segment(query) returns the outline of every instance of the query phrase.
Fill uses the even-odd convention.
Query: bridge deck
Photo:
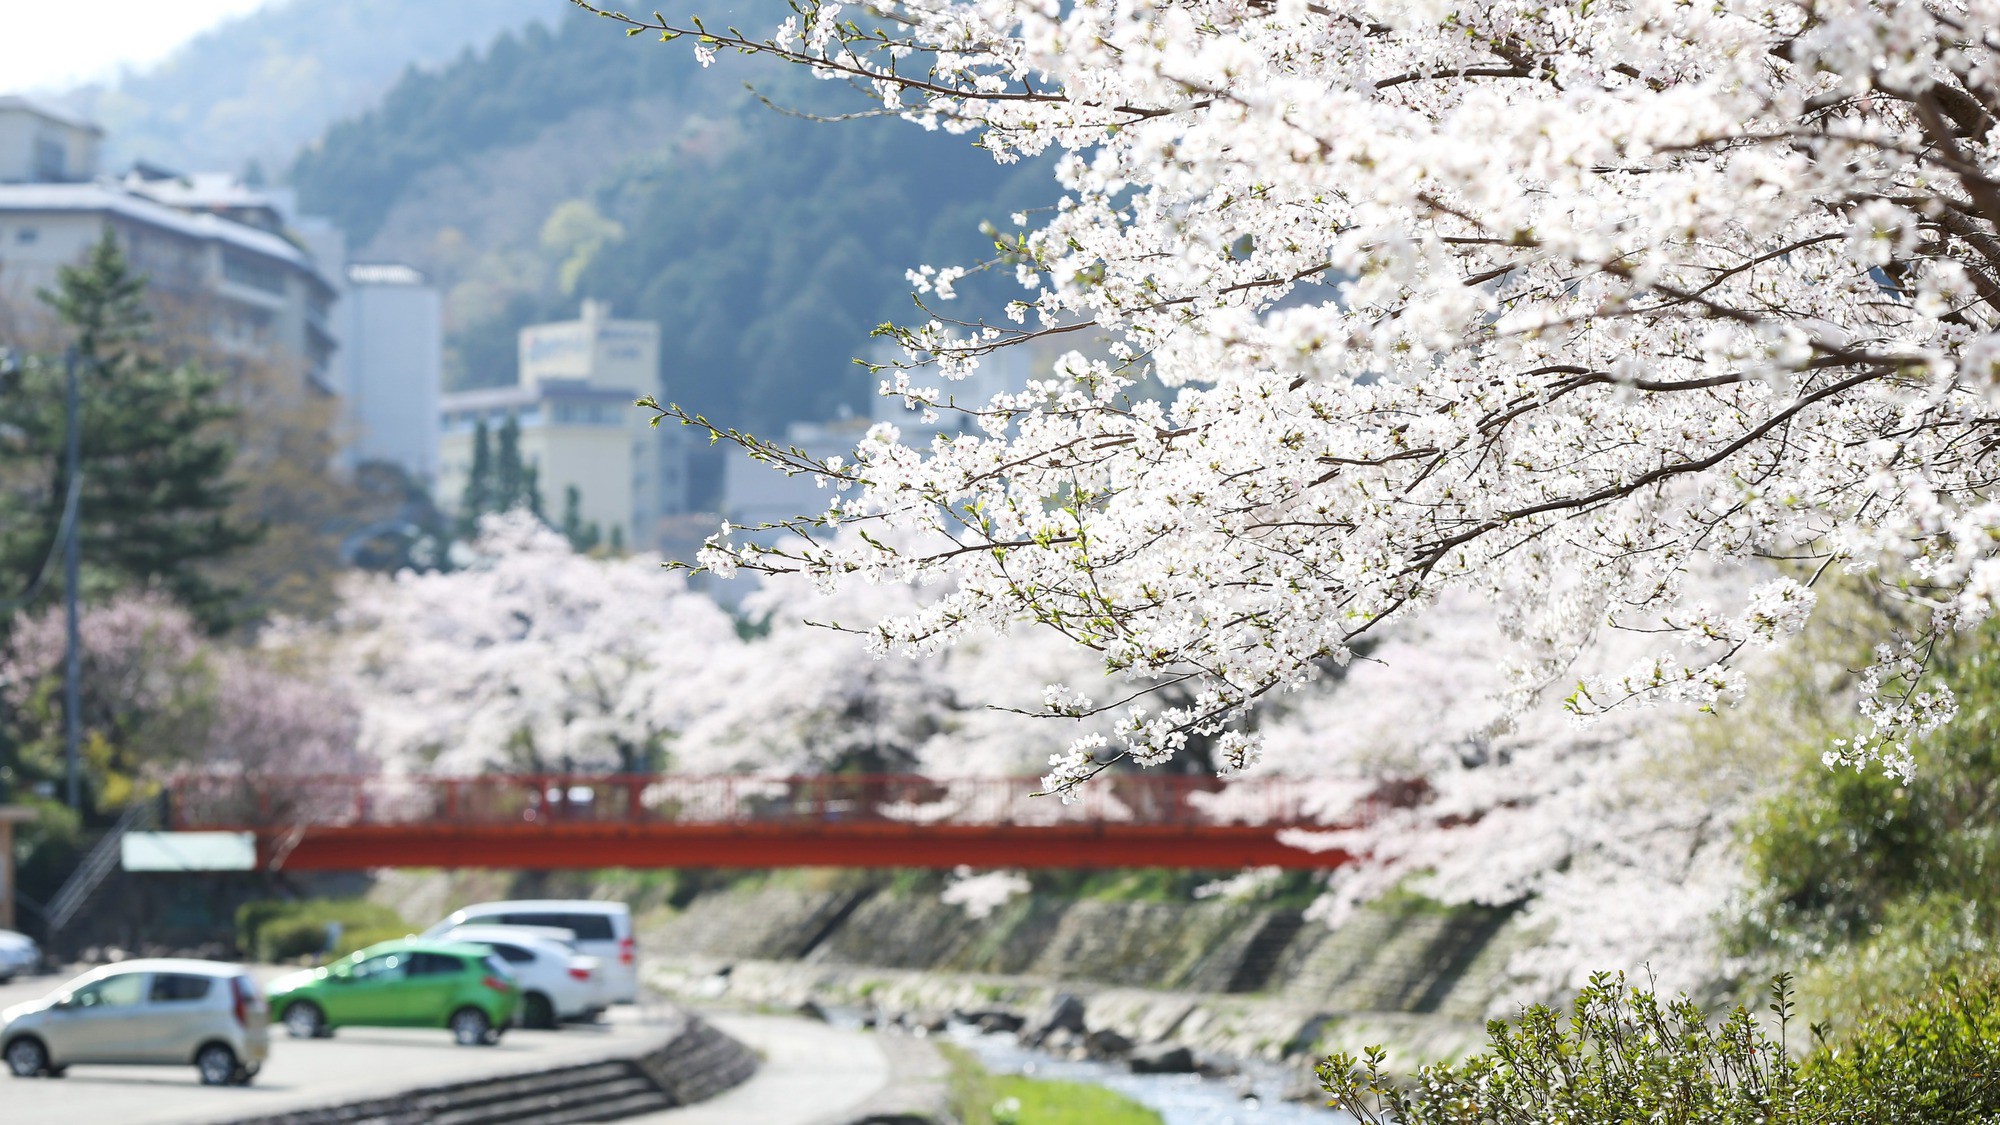
[[[1310,792],[1290,782],[1262,780],[1223,785],[1209,778],[1128,775],[1099,779],[1074,804],[1036,795],[1030,778],[945,779],[907,776],[703,777],[660,775],[488,775],[475,777],[326,777],[275,779],[182,777],[169,785],[170,824],[174,829],[253,831],[266,869],[333,870],[402,866],[478,867],[549,870],[606,867],[774,867],[779,866],[1092,868],[1142,866],[1327,868],[1352,859],[1340,850],[1310,851],[1279,843],[1283,827],[1329,827],[1314,814]]]

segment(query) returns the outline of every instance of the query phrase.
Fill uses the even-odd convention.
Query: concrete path
[[[799,1017],[701,1011],[702,1018],[755,1050],[763,1061],[757,1073],[745,1083],[706,1102],[629,1119],[635,1125],[839,1125],[852,1119],[853,1113],[890,1084],[893,1074],[890,1060],[875,1035],[856,1030],[842,1029]]]

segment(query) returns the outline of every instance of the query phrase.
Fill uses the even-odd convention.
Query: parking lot
[[[620,1006],[598,1024],[565,1026],[561,1031],[510,1031],[496,1047],[456,1047],[445,1030],[345,1028],[330,1040],[293,1040],[274,1027],[271,1058],[250,1087],[203,1087],[193,1067],[74,1066],[62,1080],[0,1078],[0,1119],[8,1125],[199,1125],[385,1095],[416,1087],[578,1063],[609,1054],[636,1054],[664,1030],[650,1009]],[[47,995],[74,975],[65,973],[17,980],[0,988],[0,1008]],[[261,967],[256,973],[264,981],[287,970]]]

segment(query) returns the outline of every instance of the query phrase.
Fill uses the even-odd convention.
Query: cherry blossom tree
[[[825,583],[921,583],[947,592],[873,624],[876,650],[923,653],[1034,621],[1055,629],[1132,683],[1108,699],[1052,689],[1049,714],[1114,714],[1114,738],[1086,734],[1053,759],[1046,785],[1065,791],[1120,757],[1155,764],[1205,736],[1226,770],[1254,762],[1253,705],[1308,682],[1396,620],[1457,591],[1497,607],[1518,696],[1558,682],[1582,715],[1638,700],[1713,706],[1741,693],[1740,656],[1788,640],[1813,611],[1815,578],[1839,568],[1881,583],[1924,611],[1915,627],[1881,639],[1855,733],[1832,752],[1904,770],[1907,739],[1950,719],[1954,701],[1925,677],[1933,639],[1987,618],[1998,586],[1994,385],[2000,372],[2000,5],[1990,0],[1788,0],[1386,3],[1381,0],[881,0],[862,17],[836,3],[805,0],[769,34],[604,12],[632,32],[686,39],[704,66],[722,49],[773,57],[855,84],[916,125],[969,133],[1001,163],[1051,153],[1061,199],[997,232],[993,260],[912,273],[933,317],[896,332],[909,361],[884,369],[883,392],[963,419],[966,432],[915,448],[879,424],[849,458],[818,460],[663,407],[787,471],[823,476],[836,499],[778,536],[719,535],[700,558],[714,572],[802,573]],[[960,404],[949,389],[997,348],[1108,333],[1108,352],[1074,351],[1022,392]],[[1003,308],[945,314],[968,268],[1012,272],[1023,295]],[[1571,665],[1606,626],[1649,632],[1656,643],[1630,664]],[[1722,601],[1691,591],[1692,569],[1771,561]]]
[[[834,626],[912,609],[917,594],[905,588],[852,587],[822,595],[798,579],[778,579],[748,599],[736,619],[647,556],[600,560],[576,552],[562,536],[522,513],[487,517],[469,567],[451,572],[352,577],[333,624],[295,626],[270,642],[324,667],[353,693],[362,711],[362,745],[396,772],[473,773],[491,769],[802,773],[842,768],[946,774],[1017,775],[1046,757],[1042,725],[1021,712],[1038,708],[1048,679],[1090,677],[1095,669],[1059,638],[1025,635],[967,643],[941,661],[873,660],[861,635]]]
[[[599,561],[575,553],[565,538],[523,511],[485,517],[468,568],[452,572],[352,577],[331,627],[300,627],[287,643],[320,653],[330,672],[350,685],[363,707],[362,745],[398,772],[470,773],[493,768],[536,771],[642,769],[667,750],[666,741],[712,702],[710,674],[719,651],[738,643],[728,614],[644,557]]]
[[[282,655],[210,638],[187,610],[157,591],[137,591],[86,608],[80,619],[83,754],[97,804],[119,804],[131,796],[135,782],[155,781],[184,768],[220,775],[279,776],[362,772],[374,766],[357,748],[358,719],[354,699],[322,677],[286,667]],[[28,777],[60,777],[62,765],[61,683],[66,644],[63,613],[58,609],[18,620],[0,657],[0,700],[7,705],[22,770]]]

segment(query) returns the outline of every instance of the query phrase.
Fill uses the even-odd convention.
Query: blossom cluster
[[[910,364],[934,363],[945,386],[999,348],[1052,339],[1109,337],[1058,362],[1047,378],[967,413],[964,432],[915,447],[882,424],[846,463],[819,467],[840,498],[782,540],[720,535],[702,557],[716,571],[803,572],[824,583],[919,583],[951,592],[874,624],[879,649],[923,653],[1032,620],[1054,628],[1131,683],[1108,743],[1094,730],[1054,759],[1048,784],[1073,787],[1120,755],[1151,763],[1248,721],[1257,702],[1310,682],[1402,615],[1458,591],[1498,607],[1525,699],[1554,679],[1607,626],[1645,631],[1663,643],[1622,671],[1585,669],[1579,710],[1636,698],[1715,705],[1739,693],[1738,655],[1795,633],[1811,609],[1812,581],[1833,567],[1873,579],[1927,610],[1911,636],[1895,637],[1846,757],[1901,765],[1908,737],[1950,717],[1950,699],[1921,687],[1928,637],[1990,617],[1997,587],[1995,395],[2000,359],[2000,2],[1543,0],[885,0],[867,16],[810,0],[766,39],[610,15],[717,48],[779,57],[863,86],[913,123],[969,133],[1000,162],[1051,157],[1059,199],[997,234],[995,261],[1024,286],[1020,300],[902,329]],[[1703,566],[1773,559],[1786,577],[1723,605],[1696,605],[1686,577]],[[943,308],[963,267],[923,268],[912,279]],[[883,385],[921,409],[951,405],[900,375]],[[1172,687],[1171,704],[1130,697]]]

